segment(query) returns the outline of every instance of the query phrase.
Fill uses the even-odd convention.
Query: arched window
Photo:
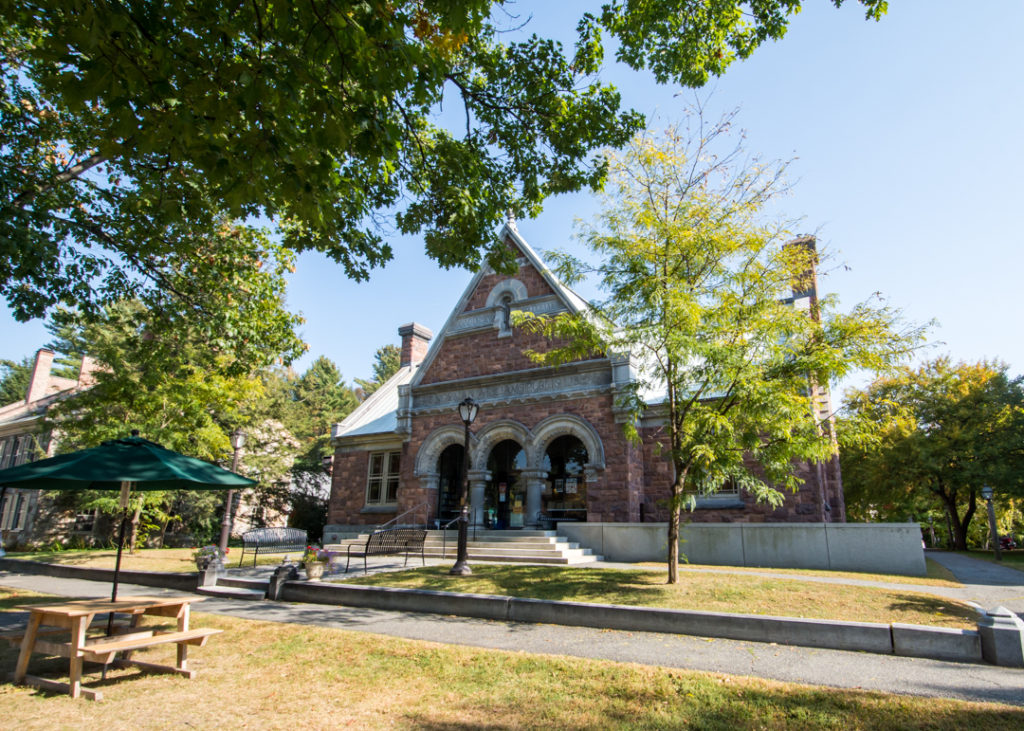
[[[571,435],[564,435],[553,440],[546,450],[542,466],[548,473],[548,481],[542,500],[542,512],[552,519],[561,519],[586,521],[587,488],[584,468],[588,462],[588,453],[581,439]]]

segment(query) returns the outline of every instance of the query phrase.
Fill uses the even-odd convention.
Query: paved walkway
[[[316,625],[421,640],[505,650],[600,659],[693,670],[716,672],[835,687],[865,689],[911,695],[1009,703],[1024,707],[1024,670],[880,655],[654,633],[614,631],[572,627],[510,623],[445,616],[317,605],[209,599],[195,609],[247,619]],[[110,584],[0,571],[0,586],[17,587],[64,596],[87,597],[109,596]],[[173,594],[173,591],[124,584],[123,594]],[[0,623],[10,624],[24,620],[24,615],[0,613]]]

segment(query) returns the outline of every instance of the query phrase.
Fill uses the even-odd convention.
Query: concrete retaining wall
[[[735,566],[840,570],[924,576],[926,567],[919,526],[915,523],[862,524],[846,523],[774,524],[706,524],[692,523],[682,526],[680,551],[691,563]],[[558,526],[559,534],[592,550],[610,562],[664,561],[667,554],[667,523],[563,523]]]

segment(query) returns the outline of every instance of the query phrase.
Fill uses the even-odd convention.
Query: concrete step
[[[201,587],[196,590],[199,594],[221,598],[248,600],[258,601],[266,598],[266,589],[261,590],[229,586],[223,586],[219,584],[211,587]]]

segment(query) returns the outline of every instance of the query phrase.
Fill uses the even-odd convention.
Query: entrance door
[[[463,445],[453,444],[443,450],[438,460],[439,485],[438,506],[438,517],[443,525],[447,523],[459,515],[459,497],[464,481],[463,473],[464,449]]]
[[[526,455],[521,446],[513,440],[506,440],[501,442],[492,449],[488,459],[487,468],[491,476],[485,492],[485,524],[494,528],[523,528],[526,497],[525,481],[520,478],[520,471],[526,467]]]

